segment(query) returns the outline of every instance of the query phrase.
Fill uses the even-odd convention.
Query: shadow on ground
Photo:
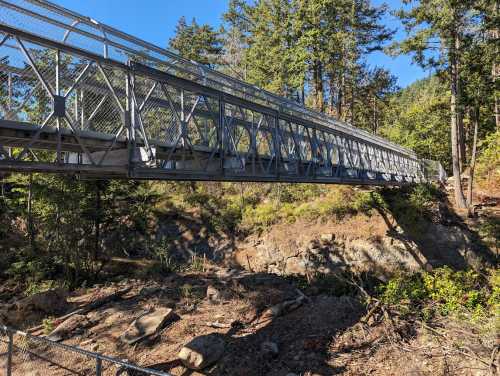
[[[429,193],[432,197],[432,201],[426,203],[411,199],[410,194],[417,188],[409,186],[396,189],[385,189],[380,192],[384,200],[384,205],[379,204],[374,206],[376,210],[384,220],[389,228],[388,235],[401,241],[404,245],[406,250],[425,271],[429,266],[434,267],[449,266],[456,269],[463,269],[470,266],[487,265],[495,265],[498,261],[496,256],[488,245],[484,243],[476,229],[470,226],[450,208],[454,207],[444,192],[429,186]],[[423,260],[415,250],[415,248],[427,259]]]

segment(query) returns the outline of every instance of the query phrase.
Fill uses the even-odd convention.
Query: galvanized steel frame
[[[0,0],[0,47],[9,51],[0,69],[7,77],[9,110],[0,112],[0,170],[81,173],[103,178],[110,177],[142,179],[306,182],[382,185],[395,185],[434,179],[413,152],[366,132],[302,107],[293,102],[183,59],[176,55],[45,1],[37,0]],[[14,114],[30,99],[16,97],[12,76],[30,88],[24,96],[32,96],[35,91],[43,89],[53,102],[51,110],[40,124],[28,124],[25,115]],[[64,32],[60,41],[40,35],[18,25],[9,25],[1,13],[6,10],[34,19]],[[102,117],[114,115],[118,123],[110,130],[93,132],[89,127],[97,113]],[[98,52],[72,41],[72,34],[100,43],[103,51]],[[95,98],[91,114],[84,114],[80,95]],[[37,68],[36,54],[50,56],[50,67],[44,70]],[[24,56],[24,69],[9,64],[10,53]],[[119,163],[110,163],[110,156],[125,151],[128,157]],[[73,76],[63,75],[66,63],[76,66]],[[49,150],[53,153],[43,161],[37,156],[38,150]],[[67,22],[63,22],[54,15],[64,16]],[[18,106],[12,109],[14,101]],[[50,13],[42,14],[41,9]]]

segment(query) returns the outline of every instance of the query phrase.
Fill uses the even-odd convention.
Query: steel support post
[[[8,355],[6,366],[6,376],[12,376],[12,369],[13,351],[14,346],[13,342],[14,340],[12,331],[8,331],[8,352],[7,357]]]
[[[221,173],[224,177],[224,168],[225,148],[225,138],[226,140],[225,133],[225,104],[222,96],[219,96],[219,114],[218,137],[218,141],[219,153]]]
[[[95,372],[96,376],[102,376],[102,360],[100,358],[96,358],[96,365]]]
[[[124,116],[124,121],[129,123],[125,125],[127,132],[128,158],[128,173],[129,177],[133,177],[134,169],[134,157],[136,145],[135,133],[136,105],[131,94],[131,90],[134,90],[134,85],[135,81],[133,77],[130,72],[127,72],[126,79],[126,110]]]

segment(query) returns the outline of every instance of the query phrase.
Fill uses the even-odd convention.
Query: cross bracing
[[[142,179],[305,182],[382,185],[407,183],[443,178],[442,167],[437,163],[419,159],[412,151],[322,114],[305,108],[294,102],[182,58],[172,53],[46,1],[36,0],[0,0],[0,171],[33,171],[84,174],[98,178],[112,177]]]

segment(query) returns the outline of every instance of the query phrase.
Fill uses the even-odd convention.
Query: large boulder
[[[216,333],[197,337],[184,346],[179,353],[178,357],[186,367],[192,370],[200,370],[214,364],[221,358],[224,353],[225,347],[225,341],[223,336]]]
[[[48,315],[57,315],[66,312],[69,307],[69,305],[66,299],[68,294],[66,290],[62,289],[54,289],[32,295],[20,300],[16,304],[17,310],[25,312],[30,311],[36,311],[44,313]]]
[[[67,312],[72,307],[67,301],[67,291],[63,289],[54,289],[32,295],[22,299],[11,305],[7,305],[0,310],[0,321],[8,325],[19,327],[29,325],[38,321],[48,316],[59,316]]]

